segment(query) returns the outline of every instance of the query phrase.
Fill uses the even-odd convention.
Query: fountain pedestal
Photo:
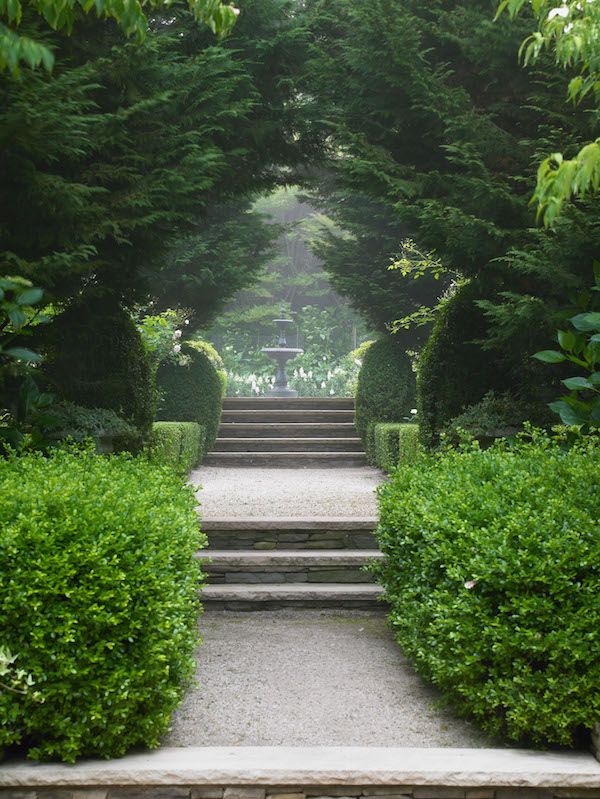
[[[261,351],[277,362],[277,370],[275,382],[273,387],[267,391],[267,396],[276,397],[298,397],[298,392],[288,387],[288,380],[286,372],[286,365],[287,361],[303,353],[303,349],[297,348],[291,348],[287,346],[286,331],[293,322],[292,320],[284,318],[285,309],[283,306],[280,314],[281,318],[273,320],[278,326],[278,347],[264,348]]]

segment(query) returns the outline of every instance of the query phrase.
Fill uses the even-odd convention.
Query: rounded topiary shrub
[[[443,304],[428,340],[418,358],[417,403],[421,442],[428,448],[437,443],[439,432],[467,407],[480,401],[489,390],[506,391],[510,386],[511,381],[504,366],[493,353],[483,350],[476,340],[486,336],[486,321],[483,312],[475,303],[482,295],[477,283],[465,283]]]
[[[410,359],[397,339],[392,336],[387,336],[376,341],[367,349],[358,378],[356,397],[356,427],[365,445],[368,457],[374,458],[374,425],[379,422],[402,422],[409,416],[415,401],[415,377]]]
[[[202,455],[210,450],[215,442],[219,426],[223,402],[222,391],[222,383],[217,370],[205,352],[184,345],[180,362],[165,362],[159,368],[157,376],[159,395],[159,404],[157,419],[163,421],[176,421],[197,422],[204,428],[205,434]]]
[[[104,457],[90,453],[58,450],[48,458],[35,453],[0,461],[0,608],[0,648],[17,657],[13,665],[31,676],[33,683],[24,694],[0,690],[0,746],[16,745],[35,758],[59,758],[68,762],[85,755],[118,757],[134,746],[156,746],[169,727],[170,718],[194,669],[192,654],[197,642],[198,589],[200,573],[193,553],[206,542],[199,531],[193,492],[170,470],[127,455]]]
[[[104,408],[112,410],[144,434],[149,431],[154,417],[155,403],[155,389],[150,367],[139,332],[128,313],[111,298],[94,298],[84,302],[76,302],[54,320],[44,333],[48,351],[46,370],[60,398],[88,408]]]
[[[416,466],[400,466],[379,490],[380,520],[378,542],[386,557],[378,573],[391,608],[390,618],[399,644],[421,673],[441,689],[450,705],[491,733],[524,743],[573,745],[580,731],[592,728],[600,718],[600,496],[600,443],[589,438],[569,450],[538,432],[531,441],[497,442],[484,451],[477,447],[421,456]]]

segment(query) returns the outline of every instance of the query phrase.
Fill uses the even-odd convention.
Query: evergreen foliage
[[[417,424],[405,423],[397,423],[379,422],[374,424],[374,462],[376,466],[385,471],[390,471],[400,464],[409,464],[415,462],[419,451],[419,430]]]
[[[183,475],[187,475],[198,463],[203,449],[204,435],[204,430],[197,422],[175,422],[161,421],[154,423],[148,448],[148,454],[151,462],[170,466]]]
[[[222,383],[217,370],[205,353],[191,347],[184,347],[183,364],[176,362],[165,362],[159,367],[157,379],[160,396],[157,418],[162,421],[187,422],[196,422],[204,429],[205,435],[201,452],[202,456],[211,450],[216,438],[220,421],[222,406]]]
[[[390,335],[375,341],[366,351],[359,375],[356,396],[356,427],[365,445],[367,456],[373,461],[375,456],[374,447],[375,423],[380,422],[400,422],[408,418],[415,399],[415,377],[410,359],[397,340]]]
[[[170,719],[194,670],[193,652],[197,644],[198,586],[201,577],[194,553],[207,542],[199,530],[194,493],[171,471],[128,456],[97,457],[93,452],[57,450],[49,456],[31,453],[0,461],[0,528],[0,571],[11,578],[1,580],[2,644],[17,656],[16,665],[32,675],[35,689],[23,695],[0,690],[0,746],[21,745],[31,758],[73,761],[79,756],[120,757],[132,746],[156,747],[169,728]]]
[[[155,389],[149,362],[138,331],[130,316],[111,299],[96,297],[75,302],[55,319],[45,332],[45,342],[47,349],[47,362],[44,367],[58,398],[89,408],[104,408],[112,410],[144,434],[148,433],[154,417],[155,403]]]

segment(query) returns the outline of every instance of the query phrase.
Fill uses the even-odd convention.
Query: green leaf
[[[550,409],[559,415],[563,424],[570,426],[578,426],[584,424],[588,421],[587,418],[563,400],[560,400],[549,404]]]
[[[22,292],[17,298],[17,303],[20,305],[34,305],[38,303],[42,298],[44,293],[43,289],[39,288],[31,288]]]
[[[7,313],[10,320],[15,329],[19,329],[24,325],[27,320],[26,316],[20,308],[14,306],[8,309]]]
[[[577,330],[585,332],[597,331],[600,330],[600,312],[588,312],[586,313],[579,314],[569,320]]]
[[[600,371],[597,371],[592,374],[591,374],[589,379],[593,386],[600,386]]]
[[[22,360],[31,363],[38,363],[42,361],[42,356],[26,348],[18,347],[15,347],[4,350],[4,353],[18,360]]]
[[[583,377],[574,377],[562,380],[562,381],[568,390],[575,390],[588,389],[593,388],[592,383],[587,378]]]
[[[543,362],[555,364],[556,363],[560,363],[566,360],[565,355],[557,351],[551,350],[545,350],[534,354],[533,357]]]
[[[571,331],[566,331],[558,330],[558,341],[560,345],[563,349],[568,351],[572,351],[575,345],[577,339],[575,334]]]

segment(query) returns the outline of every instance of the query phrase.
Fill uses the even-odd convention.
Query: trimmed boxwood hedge
[[[150,366],[140,334],[128,313],[111,298],[95,298],[91,300],[76,302],[56,318],[44,331],[48,355],[45,370],[51,380],[55,391],[60,398],[88,408],[104,408],[112,410],[140,430],[143,436],[150,430],[155,410],[155,387]]]
[[[184,345],[185,365],[169,362],[163,363],[158,370],[157,379],[160,397],[157,419],[161,421],[182,421],[199,423],[205,429],[205,438],[201,453],[201,457],[212,449],[217,436],[223,403],[222,383],[216,368],[204,352]]]
[[[382,470],[389,471],[400,463],[413,463],[416,459],[418,452],[419,444],[418,440],[419,432],[417,425],[408,423],[376,423],[374,427],[374,463]]]
[[[475,340],[485,338],[486,332],[486,320],[483,312],[474,302],[482,297],[481,289],[476,282],[464,283],[443,305],[438,315],[431,334],[418,359],[417,403],[421,443],[428,448],[437,444],[439,434],[451,420],[460,414],[468,406],[479,402],[489,390],[504,391],[511,386],[511,380],[497,355],[482,350]]]
[[[72,760],[82,756],[118,757],[134,746],[157,746],[194,670],[193,653],[197,643],[198,586],[201,575],[193,553],[207,542],[199,530],[194,493],[171,470],[128,455],[104,457],[89,452],[57,450],[47,457],[34,453],[0,461],[0,644],[18,657],[14,664],[33,676],[34,687],[24,695],[0,690],[0,746],[18,745],[32,758]]]
[[[572,745],[581,729],[590,729],[600,718],[600,493],[600,442],[589,439],[568,450],[539,432],[530,442],[497,442],[485,451],[476,448],[420,456],[416,466],[400,466],[379,490],[380,522],[377,539],[387,559],[377,572],[391,607],[390,618],[399,644],[421,673],[439,687],[450,705],[491,733],[526,743]]]
[[[366,352],[358,378],[356,398],[356,427],[363,441],[367,455],[373,463],[375,456],[374,448],[375,422],[400,422],[409,416],[415,400],[415,377],[410,360],[399,341],[394,336],[387,336],[374,342]]]
[[[186,474],[198,464],[203,446],[204,436],[204,429],[196,422],[155,422],[152,429],[148,451],[149,457],[152,462],[171,466],[180,473]]]

